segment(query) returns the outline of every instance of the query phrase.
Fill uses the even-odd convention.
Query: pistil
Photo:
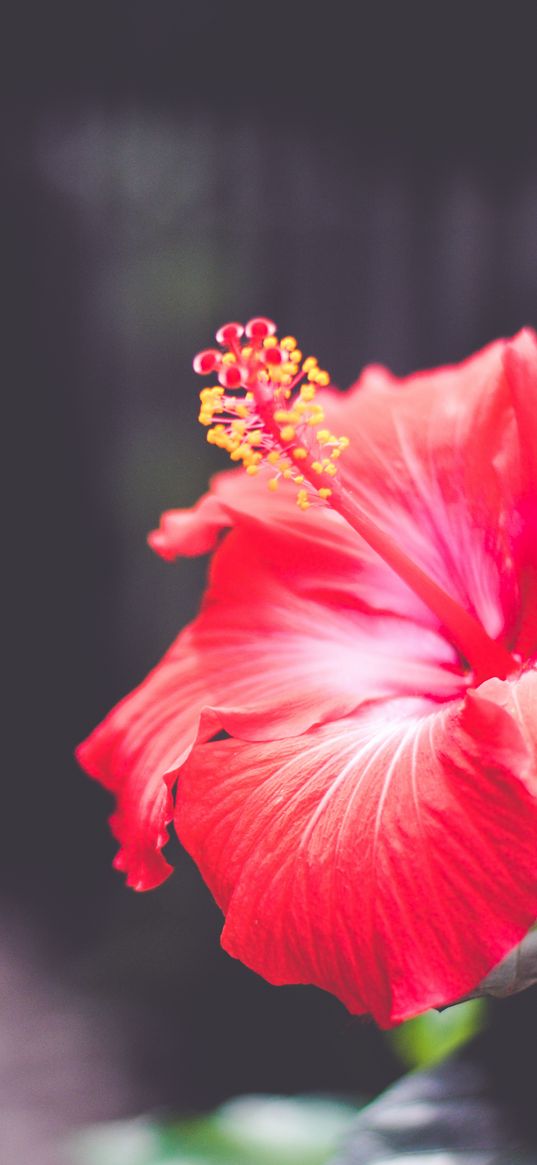
[[[297,504],[302,511],[313,505],[331,506],[432,610],[461,657],[463,667],[471,667],[475,685],[493,676],[504,679],[516,670],[516,662],[504,646],[487,634],[480,622],[421,568],[369,515],[354,495],[337,476],[339,458],[349,443],[348,437],[338,437],[325,427],[323,410],[316,399],[316,388],[330,384],[329,374],[320,369],[314,356],[303,361],[293,336],[278,340],[274,323],[258,317],[245,326],[230,323],[219,330],[216,338],[228,351],[206,350],[195,357],[194,368],[199,374],[217,373],[219,385],[201,392],[200,421],[210,426],[207,440],[228,450],[233,461],[242,461],[247,473],[253,476],[266,466],[270,471],[268,489],[277,490],[280,478],[297,484]]]

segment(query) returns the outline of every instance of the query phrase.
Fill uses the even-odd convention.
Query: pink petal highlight
[[[533,672],[514,684],[491,681],[462,701],[436,711],[424,701],[398,701],[366,707],[355,717],[333,722],[294,739],[255,745],[229,740],[195,748],[182,772],[176,814],[177,830],[227,917],[222,942],[228,951],[274,983],[313,983],[336,994],[353,1013],[371,1013],[382,1026],[390,1026],[426,1008],[454,1001],[474,986],[526,932],[537,915],[537,780],[534,757],[537,680]]]

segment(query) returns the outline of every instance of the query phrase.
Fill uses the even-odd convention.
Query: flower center
[[[281,478],[297,485],[296,503],[304,512],[312,505],[327,506],[337,511],[348,523],[419,596],[440,621],[446,633],[462,657],[463,666],[471,667],[476,685],[493,676],[503,679],[517,670],[518,664],[502,643],[489,637],[478,620],[431,578],[369,515],[338,475],[338,460],[349,444],[348,437],[334,435],[325,424],[324,411],[317,398],[317,388],[330,385],[330,377],[312,356],[304,360],[293,336],[278,340],[275,323],[259,316],[245,325],[230,323],[220,328],[215,337],[223,349],[206,349],[194,357],[194,370],[201,375],[216,373],[219,384],[201,391],[200,422],[208,427],[207,440],[228,452],[233,461],[242,462],[249,476],[268,470],[268,489],[277,491]]]

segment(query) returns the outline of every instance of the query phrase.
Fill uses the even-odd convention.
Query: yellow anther
[[[286,425],[281,428],[280,432],[281,438],[284,442],[290,442],[295,438],[296,432],[295,428],[291,425]]]
[[[337,466],[331,463],[329,463],[329,464],[325,466],[325,472],[330,476],[335,476],[337,473]]]
[[[274,348],[278,346],[278,340],[276,336],[267,336],[263,341],[263,346],[267,349]]]
[[[322,444],[327,442],[331,440],[332,438],[330,431],[326,429],[319,429],[316,435],[318,441]]]
[[[253,476],[257,474],[259,470],[258,466],[254,464],[251,464],[246,467],[246,473],[251,476]]]
[[[315,383],[319,374],[316,365],[308,370],[307,377],[308,381]]]
[[[302,400],[306,402],[310,402],[314,400],[316,393],[315,388],[313,384],[303,384],[300,390],[300,396]]]
[[[253,430],[248,433],[246,438],[251,445],[258,445],[262,442],[263,436],[262,432],[258,430]]]
[[[244,433],[246,426],[244,420],[236,419],[231,422],[231,426],[233,430],[237,433]]]
[[[300,509],[304,510],[310,507],[310,503],[308,497],[307,490],[302,489],[297,492],[297,504]]]
[[[290,336],[285,336],[280,343],[280,347],[284,350],[291,351],[296,348],[297,341],[294,337]]]
[[[324,487],[320,489],[319,488],[318,493],[321,498],[325,499],[329,498],[332,494],[332,490]]]
[[[284,372],[283,371],[279,379],[280,383],[285,387],[287,387],[292,384],[292,376]]]
[[[293,475],[293,470],[290,468],[286,468],[283,472],[283,477],[287,480],[289,480],[293,478],[294,474]]]
[[[236,355],[232,352],[226,352],[222,357],[222,362],[227,365],[235,364],[237,361]]]
[[[312,369],[318,365],[318,361],[317,358],[310,356],[304,361],[303,366],[303,370],[306,374]]]
[[[292,377],[296,371],[296,367],[295,363],[294,363],[289,360],[282,365],[282,372]]]
[[[289,422],[291,418],[291,414],[286,410],[279,409],[274,412],[274,420],[279,424],[285,423]]]
[[[276,466],[279,462],[280,458],[280,454],[276,450],[270,451],[267,456],[267,461],[271,464]]]
[[[294,478],[295,483],[297,484],[301,484],[305,481],[304,475],[300,474]]]
[[[322,473],[323,469],[323,464],[319,461],[317,460],[313,462],[311,467],[314,472],[318,473]]]
[[[300,364],[303,355],[301,351],[297,348],[290,352],[289,359],[295,364]]]
[[[244,400],[248,403],[252,403],[254,400],[254,395],[251,391],[247,391],[245,395]]]
[[[238,417],[246,419],[249,415],[249,410],[245,405],[241,404],[236,404],[236,412]]]
[[[292,456],[297,460],[302,460],[306,459],[308,455],[306,449],[302,447],[298,447],[292,450]]]
[[[348,447],[350,443],[350,439],[345,436],[343,436],[339,438],[339,448],[344,449]]]
[[[253,350],[250,346],[246,345],[241,350],[242,356],[247,359],[247,358],[251,356]]]
[[[318,374],[315,382],[321,386],[326,386],[330,384],[330,375],[325,371],[323,370],[318,373]]]
[[[277,490],[278,486],[278,480],[277,478],[273,478],[268,481],[267,486],[268,484],[268,489],[272,491],[273,492]]]
[[[332,460],[338,460],[341,455],[341,449],[336,447],[332,450],[331,455]]]

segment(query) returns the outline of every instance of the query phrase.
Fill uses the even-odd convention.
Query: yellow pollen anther
[[[300,396],[302,400],[306,402],[310,402],[314,400],[316,393],[315,388],[313,384],[302,385],[300,392]]]
[[[313,355],[304,359],[294,336],[290,335],[279,340],[276,334],[262,335],[266,327],[253,329],[255,337],[240,345],[240,330],[235,324],[219,358],[215,352],[200,353],[195,362],[196,372],[199,364],[211,364],[222,382],[202,390],[200,396],[199,420],[207,429],[207,442],[226,451],[234,463],[241,463],[248,475],[253,476],[266,464],[274,471],[266,476],[268,489],[275,493],[282,478],[298,486],[297,505],[304,511],[317,499],[325,502],[333,493],[318,480],[323,474],[333,478],[337,472],[336,462],[349,443],[349,438],[338,437],[327,427],[323,409],[316,399],[318,388],[330,385],[330,377]],[[313,430],[312,441],[307,435],[307,426]]]

